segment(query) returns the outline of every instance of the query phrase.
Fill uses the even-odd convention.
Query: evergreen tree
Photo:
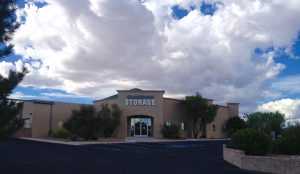
[[[8,97],[12,92],[15,87],[21,82],[23,78],[25,73],[25,68],[22,72],[18,72],[10,71],[8,77],[9,78],[5,78],[0,75],[0,139],[9,137],[13,135],[18,129],[22,127],[23,123],[23,119],[19,117],[20,105],[13,101],[8,99]],[[0,0],[0,59],[3,59],[13,53],[13,46],[10,42],[15,31],[19,26],[19,25],[16,19],[16,4],[15,0]]]
[[[19,24],[16,19],[16,13],[15,15],[16,9],[16,4],[15,0],[0,0],[0,58],[4,58],[13,52],[13,46],[10,42],[15,31],[19,26]]]
[[[238,116],[234,117],[233,117],[228,120],[227,121],[225,125],[224,130],[230,138],[235,132],[237,132],[239,130],[247,128],[246,122]]]
[[[0,75],[0,139],[7,138],[13,135],[18,129],[22,127],[23,123],[23,119],[19,116],[19,112],[21,108],[21,105],[12,100],[9,100],[8,97],[11,93],[12,91],[24,77],[24,73],[19,73],[12,71],[10,71],[9,78],[4,78]]]

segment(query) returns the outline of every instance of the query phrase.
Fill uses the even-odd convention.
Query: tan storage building
[[[94,101],[93,105],[96,110],[100,110],[103,104],[117,104],[120,108],[122,112],[120,127],[116,130],[115,135],[117,138],[136,137],[148,137],[161,138],[161,128],[164,123],[171,123],[179,124],[185,138],[191,137],[189,122],[185,113],[184,110],[183,100],[168,98],[164,98],[164,90],[143,90],[135,88],[130,90],[118,90],[117,94],[103,99]],[[22,117],[27,119],[23,129],[17,133],[17,136],[36,137],[47,137],[49,132],[62,126],[63,122],[70,118],[73,110],[79,110],[82,105],[78,104],[31,100],[33,101],[23,101]],[[225,106],[218,105],[217,115],[212,123],[207,126],[207,138],[225,138],[226,136],[223,130],[225,124],[228,119],[239,115],[239,103],[229,103]],[[209,103],[213,104],[212,99]]]

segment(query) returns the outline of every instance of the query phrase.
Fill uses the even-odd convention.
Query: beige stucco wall
[[[79,104],[63,103],[58,102],[60,103],[55,103],[53,104],[52,119],[52,130],[54,130],[58,129],[61,125],[63,123],[71,117],[73,109],[74,110],[79,110],[82,105]]]
[[[186,122],[186,119],[184,109],[183,101],[181,100],[166,98],[164,98],[163,109],[163,117],[164,123],[168,121],[169,121],[172,123],[179,124],[182,122]]]
[[[131,116],[140,115],[151,116],[153,119],[153,136],[157,138],[161,137],[160,131],[162,125],[164,121],[163,116],[163,97],[164,91],[160,91],[134,90],[119,90],[116,98],[112,99],[97,101],[95,103],[95,107],[99,110],[101,109],[101,105],[105,103],[108,104],[117,104],[120,108],[122,111],[120,126],[117,130],[116,136],[122,138],[127,137],[128,129],[128,118]],[[155,105],[153,106],[137,106],[129,105],[129,106],[125,104],[125,101],[128,95],[138,95],[153,96],[155,101]]]
[[[106,104],[110,107],[111,105],[116,104],[120,107],[120,102],[117,96],[112,99],[106,99],[94,101],[94,104],[93,105],[96,110],[96,112],[99,112],[102,108],[102,106]]]
[[[239,103],[227,103],[227,107],[229,112],[229,115],[233,117],[235,116],[239,116]]]
[[[116,99],[111,99],[96,101],[94,102],[94,106],[96,110],[97,111],[101,110],[101,108],[103,104],[107,104],[110,105],[115,104],[119,105],[119,103],[118,98],[114,98]]]
[[[23,106],[22,112],[22,116],[25,117],[31,116],[32,120],[31,129],[31,136],[34,137],[44,137],[48,136],[49,131],[49,127],[50,115],[51,105],[49,104],[40,104],[36,103],[33,101],[24,101]]]
[[[189,120],[188,122],[184,106],[183,100],[174,99],[170,98],[164,98],[163,109],[163,117],[164,121],[162,124],[166,122],[170,122],[170,123],[179,125],[181,130],[181,137],[190,137],[189,124]],[[182,124],[183,122],[183,126]]]
[[[231,103],[226,106],[218,106],[217,114],[213,122],[207,125],[207,138],[225,138],[226,136],[223,129],[228,119],[235,116],[238,116],[238,104],[234,103]],[[184,110],[184,108],[183,101],[174,99],[165,98],[164,101],[164,122],[169,121],[173,123],[179,124],[183,121],[185,124],[186,136],[191,137],[190,123]],[[213,104],[213,100],[209,100],[209,104]],[[213,129],[213,124],[215,127],[215,129]]]
[[[23,118],[30,116],[32,117],[32,116],[34,112],[34,106],[33,102],[22,102],[23,104],[22,108],[21,115]],[[19,130],[15,135],[17,137],[31,137],[32,135],[32,128],[23,128]]]
[[[80,109],[81,104],[74,104],[57,102],[52,104],[46,102],[42,104],[37,102],[31,101],[24,101],[22,113],[23,116],[26,116],[31,115],[32,119],[31,134],[32,137],[47,137],[50,129],[50,125],[52,125],[52,130],[59,128],[59,123],[64,121],[71,117],[72,111]],[[51,115],[51,108],[52,110],[52,119],[50,119]],[[52,124],[50,124],[50,120],[52,120]],[[22,135],[21,133],[18,134]]]
[[[228,107],[219,106],[218,109],[217,114],[213,122],[207,125],[207,138],[225,138],[226,136],[223,129],[226,122],[231,116],[229,113]],[[215,130],[214,131],[213,126],[215,126]]]
[[[117,91],[119,92],[118,97],[119,101],[119,105],[121,108],[123,112],[122,122],[121,127],[121,132],[124,134],[121,136],[126,137],[127,135],[127,121],[128,117],[136,115],[144,115],[153,117],[153,137],[159,138],[161,137],[161,133],[160,132],[163,121],[163,97],[164,91],[138,91],[134,92],[130,91]],[[155,105],[153,106],[126,106],[125,104],[125,100],[128,95],[142,95],[153,96],[155,101]]]
[[[32,117],[32,137],[47,137],[49,132],[49,128],[50,114],[51,105],[47,104],[38,104],[34,103],[33,106],[34,107]]]

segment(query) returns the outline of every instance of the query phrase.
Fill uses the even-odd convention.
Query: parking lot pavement
[[[104,144],[80,146],[70,146],[58,144],[53,144],[34,142],[23,140],[12,140],[5,142],[0,142],[0,173],[7,174],[97,174],[149,174],[171,173],[174,174],[235,174],[255,174],[255,172],[244,171],[230,165],[223,161],[222,154],[222,145],[226,141],[194,141],[166,143],[141,143],[119,144]]]

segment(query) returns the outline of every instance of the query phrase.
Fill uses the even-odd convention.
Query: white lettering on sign
[[[125,105],[130,106],[154,106],[155,104],[155,102],[154,97],[148,96],[128,96],[125,100]]]

